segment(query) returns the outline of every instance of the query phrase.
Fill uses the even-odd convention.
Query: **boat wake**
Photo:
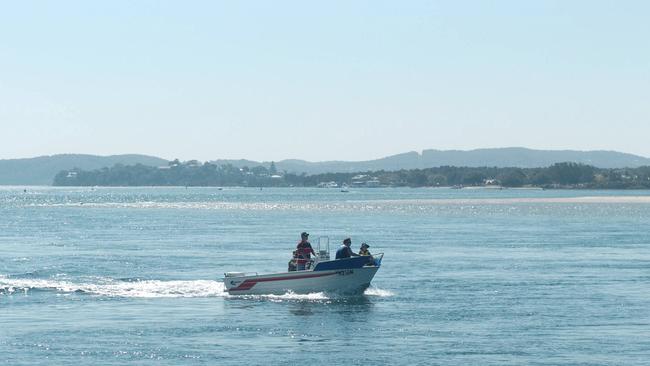
[[[110,297],[135,298],[182,298],[205,297],[225,297],[237,299],[243,299],[264,300],[273,302],[296,301],[325,301],[333,299],[325,292],[317,292],[305,294],[298,294],[290,292],[280,295],[230,295],[225,289],[223,282],[211,280],[144,280],[132,279],[124,281],[107,278],[94,278],[90,281],[84,282],[76,282],[60,279],[46,279],[16,278],[0,276],[0,295],[14,295],[53,291],[62,294],[72,294],[76,293]],[[395,295],[389,291],[371,287],[364,291],[364,296],[381,297],[389,297]]]
[[[313,302],[326,301],[331,299],[323,292],[317,292],[305,294],[297,294],[292,292],[288,292],[281,295],[275,295],[271,294],[265,295],[233,295],[227,296],[233,298],[248,299],[252,299],[267,300],[273,302],[296,301],[309,301]]]
[[[202,280],[182,281],[141,280],[129,281],[120,281],[109,279],[100,279],[95,283],[79,283],[63,280],[41,279],[27,279],[0,277],[0,295],[7,295],[43,291],[54,291],[62,293],[85,293],[93,295],[112,297],[143,298],[165,298],[188,297],[218,297],[228,296],[221,281]]]

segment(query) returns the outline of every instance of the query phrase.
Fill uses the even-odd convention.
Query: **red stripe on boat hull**
[[[256,279],[248,279],[241,283],[241,284],[234,288],[229,289],[228,291],[244,291],[249,290],[253,287],[259,282],[266,282],[283,281],[300,279],[321,277],[335,275],[336,271],[332,273],[318,274],[310,274],[300,275],[288,277],[275,277]]]

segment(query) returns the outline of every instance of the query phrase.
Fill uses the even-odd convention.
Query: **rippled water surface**
[[[255,365],[331,364],[466,365],[647,365],[650,358],[650,191],[572,191],[449,189],[361,189],[346,193],[331,189],[169,188],[96,188],[0,187],[0,362],[8,365],[133,364],[170,365]],[[383,264],[367,293],[353,297],[317,292],[308,295],[228,296],[220,279],[225,271],[282,272],[301,231],[310,231],[313,243],[320,236],[330,236],[333,247],[350,235],[355,250],[363,240],[371,244],[371,252],[385,252]]]

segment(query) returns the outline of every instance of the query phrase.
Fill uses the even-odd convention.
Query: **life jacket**
[[[310,258],[312,249],[311,245],[308,241],[303,244],[302,240],[301,242],[299,242],[297,246],[298,258],[298,262],[299,264],[303,264],[307,262]]]
[[[370,252],[366,249],[360,249],[359,254],[359,255],[364,256],[371,256]]]

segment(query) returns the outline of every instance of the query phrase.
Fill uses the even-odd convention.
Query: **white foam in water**
[[[83,292],[97,295],[113,297],[153,298],[158,297],[203,297],[226,296],[223,283],[219,281],[205,280],[179,281],[141,280],[143,281],[123,282],[106,279],[99,283],[76,283],[59,280],[13,279],[0,276],[0,293],[11,294],[19,292],[27,292],[32,289],[53,290],[69,293],[74,292]]]
[[[259,298],[268,299],[272,301],[296,300],[309,301],[313,301],[328,300],[328,297],[322,292],[303,294],[296,294],[292,292],[287,293],[282,295],[258,295]]]
[[[394,293],[390,291],[377,288],[374,287],[370,287],[364,291],[364,295],[370,296],[385,297],[389,297],[394,296]]]

